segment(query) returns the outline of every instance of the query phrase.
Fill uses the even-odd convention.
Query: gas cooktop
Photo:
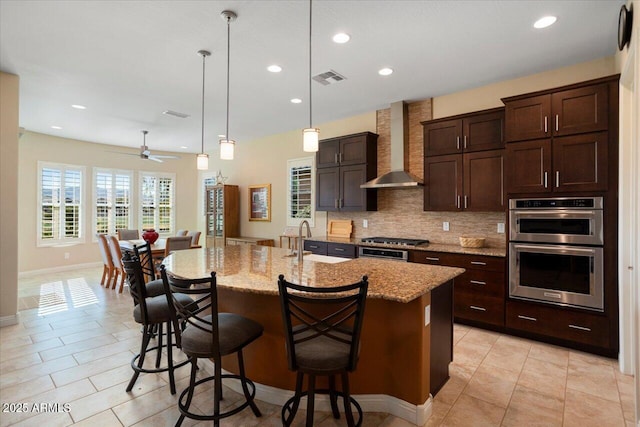
[[[429,240],[421,239],[411,239],[399,238],[377,237],[368,237],[360,239],[362,243],[370,243],[389,244],[405,246],[416,246],[429,243]]]

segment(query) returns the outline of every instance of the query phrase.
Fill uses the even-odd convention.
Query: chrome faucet
[[[298,260],[300,264],[303,260],[303,256],[304,248],[303,239],[302,235],[303,225],[306,225],[306,229],[307,233],[306,238],[312,237],[311,236],[310,226],[307,220],[303,220],[300,224],[299,228],[298,241]]]

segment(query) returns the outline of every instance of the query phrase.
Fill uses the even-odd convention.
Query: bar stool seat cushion
[[[349,363],[350,349],[350,344],[337,341],[322,335],[306,341],[303,341],[295,344],[296,360],[299,369],[304,371],[311,370],[318,372],[330,372],[344,370],[348,367]],[[350,340],[349,336],[345,334],[340,334],[333,331],[332,335],[341,337],[346,340]],[[298,335],[298,339],[304,340],[305,335],[310,335],[314,333],[312,330]]]
[[[167,299],[163,291],[163,295],[159,295],[154,297],[149,297],[146,299],[147,313],[149,323],[161,323],[171,321],[171,314],[169,310]],[[182,294],[176,294],[175,298],[184,306],[194,305],[194,308],[198,308],[195,303],[188,295]],[[142,316],[140,310],[140,305],[137,305],[134,309],[134,320],[139,323],[143,322]]]
[[[225,355],[235,353],[254,340],[261,336],[263,332],[263,326],[255,321],[233,313],[219,313],[218,319],[220,354]],[[208,328],[209,330],[202,330],[195,326],[189,325],[182,333],[182,350],[187,354],[198,357],[213,357],[212,350],[213,350],[211,326],[202,324],[204,328]],[[212,315],[204,316],[204,321],[209,322],[212,320]]]
[[[155,279],[157,280],[153,280],[146,283],[146,288],[147,296],[150,297],[155,297],[160,295],[164,295],[164,287],[162,279]]]

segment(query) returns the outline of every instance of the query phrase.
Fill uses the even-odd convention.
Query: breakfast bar
[[[241,245],[176,251],[162,261],[170,275],[187,279],[206,277],[214,270],[217,276],[219,307],[220,311],[235,312],[259,322],[264,326],[264,335],[245,350],[246,374],[257,384],[259,399],[278,404],[290,397],[295,387],[295,374],[288,370],[277,283],[278,275],[283,274],[287,281],[313,287],[331,287],[357,282],[366,274],[370,280],[362,332],[359,364],[350,381],[351,389],[365,411],[388,412],[417,424],[425,423],[431,412],[431,398],[448,379],[448,366],[452,359],[452,294],[454,278],[463,273],[465,269],[365,258],[348,260],[316,255],[306,255],[301,263],[285,249],[261,246]],[[237,373],[236,359],[223,359],[223,369]]]

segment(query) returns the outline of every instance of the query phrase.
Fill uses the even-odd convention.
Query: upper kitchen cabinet
[[[377,156],[377,148],[376,144],[378,135],[368,132],[351,135],[320,141],[319,149],[316,155],[316,168],[343,166],[368,163],[372,162],[376,164]]]
[[[542,94],[516,96],[503,99],[505,106],[505,129],[507,142],[536,139],[600,131],[608,129],[609,89],[607,83],[600,83]]]
[[[506,179],[507,193],[516,194],[566,193],[596,191],[608,191],[612,159],[610,151],[611,146],[617,146],[617,89],[618,75],[600,79],[532,94],[503,99],[506,106]]]
[[[422,122],[423,127],[424,151],[425,156],[432,156],[498,149],[503,148],[504,144],[503,132],[504,114],[503,108],[489,110],[428,121]]]
[[[377,135],[369,132],[320,141],[319,150],[316,154],[316,210],[321,211],[377,211],[377,193],[375,189],[361,189],[359,186],[376,177],[377,173]]]

